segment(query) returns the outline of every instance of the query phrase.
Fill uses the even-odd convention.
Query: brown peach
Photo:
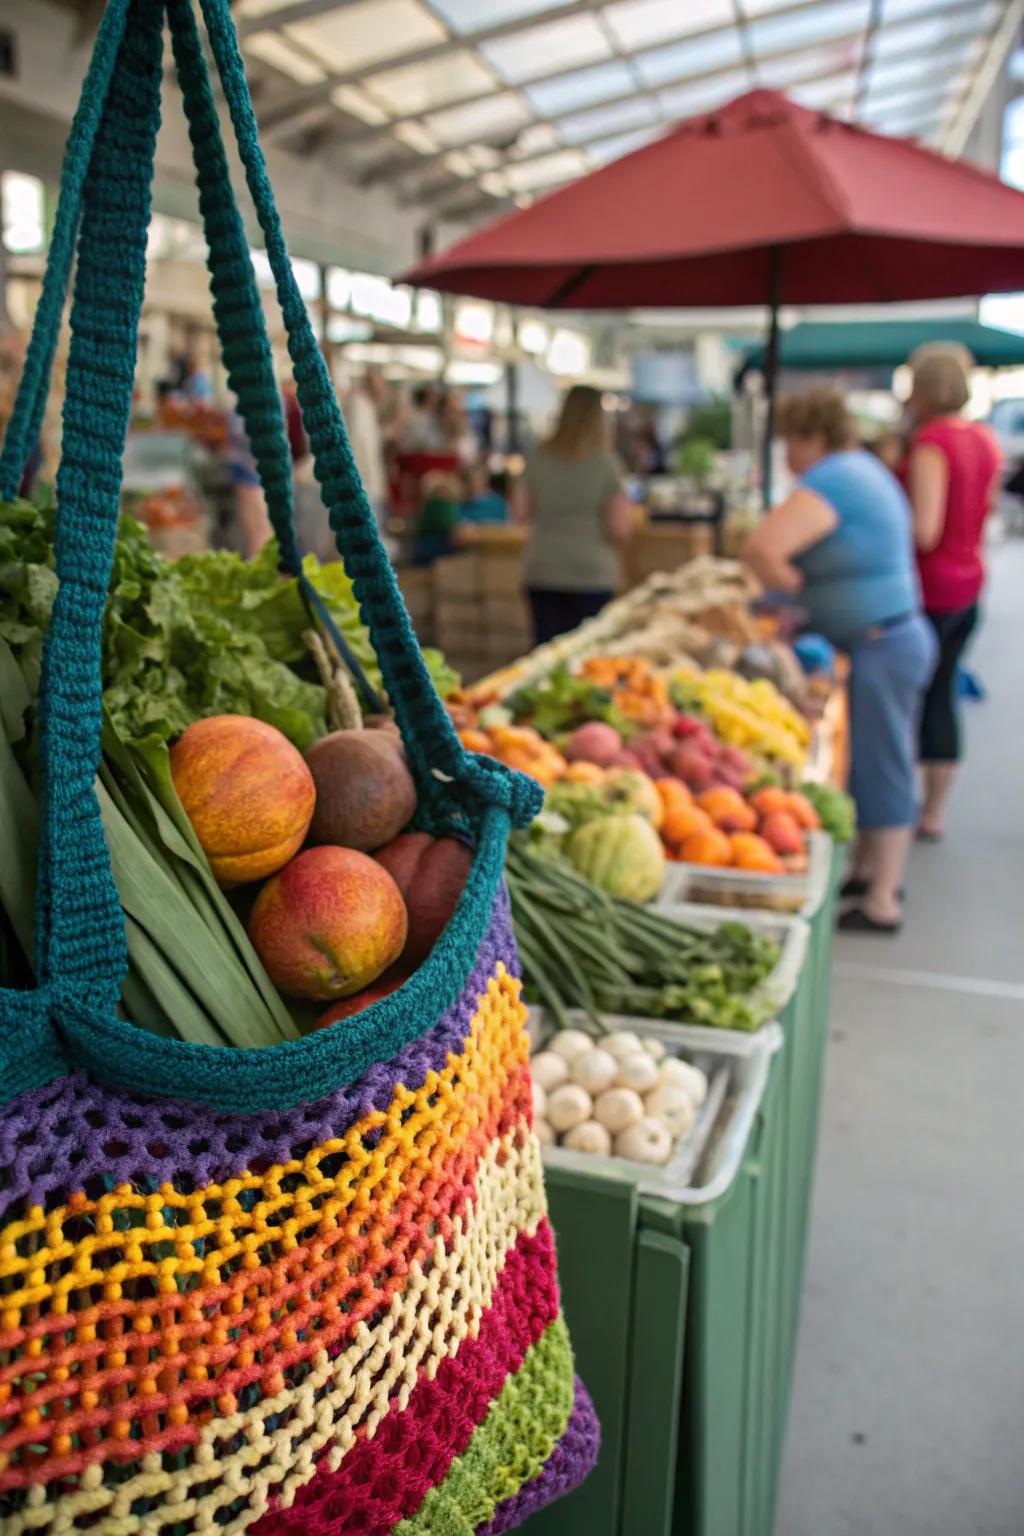
[[[398,887],[391,875],[372,859],[356,850],[324,845],[306,849],[266,883],[255,900],[248,926],[251,940],[273,983],[288,996],[329,1002],[361,991],[397,960],[403,951],[407,934],[407,912]]]
[[[264,878],[282,868],[303,843],[316,805],[314,779],[301,754],[277,728],[250,716],[223,715],[204,718],[189,726],[169,753],[174,787],[220,885],[229,887]]]

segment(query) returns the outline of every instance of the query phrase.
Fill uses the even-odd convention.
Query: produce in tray
[[[801,793],[815,809],[821,828],[838,843],[847,843],[853,840],[856,833],[856,810],[851,796],[844,791],[832,785],[809,782],[801,785]]]
[[[599,1035],[604,1013],[623,1013],[750,1031],[771,1016],[771,1002],[757,991],[779,961],[779,947],[740,923],[724,923],[710,933],[696,930],[634,902],[610,897],[575,871],[514,839],[508,854],[506,872],[517,939],[529,996],[547,1007],[563,1026],[569,1008],[584,1008]]]
[[[542,1145],[558,1144],[574,1151],[650,1164],[666,1163],[679,1140],[690,1131],[707,1096],[709,1082],[703,1071],[666,1050],[662,1041],[627,1031],[608,1033],[598,1043],[579,1029],[562,1028],[532,1056],[535,1129]]]
[[[715,669],[696,676],[684,671],[676,671],[671,690],[674,703],[682,711],[697,711],[707,718],[719,740],[770,761],[800,770],[806,762],[811,736],[810,723],[768,679],[748,680],[737,673],[722,669]]]

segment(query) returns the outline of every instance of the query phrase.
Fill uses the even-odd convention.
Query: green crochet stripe
[[[573,1358],[565,1322],[560,1315],[529,1350],[517,1374],[509,1377],[482,1424],[475,1431],[464,1455],[454,1461],[444,1481],[429,1491],[416,1514],[395,1527],[394,1536],[471,1536],[492,1517],[499,1505],[540,1474],[567,1427],[574,1402]]]

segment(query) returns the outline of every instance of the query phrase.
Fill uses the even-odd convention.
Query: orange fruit
[[[780,786],[774,785],[757,790],[750,798],[750,802],[759,815],[763,817],[788,809],[789,794]]]
[[[785,804],[780,808],[790,814],[804,830],[816,830],[820,828],[820,819],[815,808],[809,799],[799,792],[791,792],[785,798]]]
[[[689,806],[693,804],[692,792],[682,780],[675,777],[667,776],[656,780],[655,785],[661,799],[666,812],[684,805]]]
[[[776,874],[783,872],[784,866],[769,844],[761,837],[752,833],[736,833],[731,838],[732,859],[736,867],[745,870]]]
[[[490,736],[486,731],[476,728],[468,728],[459,732],[459,739],[464,748],[469,751],[488,754],[493,753],[493,744]]]
[[[691,833],[680,846],[684,862],[706,866],[723,867],[731,863],[732,849],[729,837],[713,827],[710,831]]]
[[[728,786],[718,785],[702,793],[697,800],[697,805],[709,815],[716,827],[726,832],[755,831],[758,820],[757,814],[740,792]]]
[[[715,828],[709,816],[692,803],[667,807],[661,829],[662,839],[671,846],[679,846],[689,837],[695,834],[711,832]]]
[[[604,780],[605,770],[596,764],[580,760],[569,763],[564,776],[567,782],[599,784]]]

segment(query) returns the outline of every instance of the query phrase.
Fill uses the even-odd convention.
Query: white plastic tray
[[[677,1143],[667,1164],[651,1165],[622,1158],[581,1153],[558,1145],[542,1148],[545,1165],[620,1179],[635,1185],[639,1192],[695,1207],[715,1200],[730,1187],[739,1169],[767,1083],[772,1056],[783,1046],[783,1036],[778,1024],[770,1024],[752,1035],[615,1015],[606,1016],[609,1030],[626,1029],[662,1040],[670,1054],[683,1057],[706,1072],[709,1082],[709,1095],[689,1131]],[[530,1033],[535,1046],[551,1032],[542,1010],[530,1009]],[[586,1015],[574,1012],[570,1015],[573,1025],[588,1028]]]
[[[659,914],[688,927],[711,932],[728,922],[735,922],[772,940],[780,946],[779,958],[772,972],[747,996],[747,1001],[761,1012],[766,1020],[777,1016],[790,1000],[797,986],[806,957],[810,936],[810,927],[803,918],[773,911],[751,910],[736,911],[724,910],[718,906],[684,902],[658,903]],[[711,1029],[713,1033],[742,1034],[747,1032]]]
[[[815,831],[808,836],[808,867],[805,873],[775,875],[737,869],[695,865],[680,862],[668,863],[662,891],[655,905],[660,908],[682,902],[732,908],[745,919],[751,911],[766,911],[787,916],[813,917],[825,897],[830,876],[832,841],[826,833]]]

